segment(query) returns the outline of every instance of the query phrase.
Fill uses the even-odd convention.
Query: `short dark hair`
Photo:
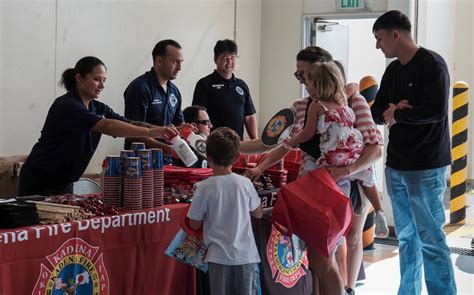
[[[207,111],[207,110],[204,106],[196,105],[186,107],[183,111],[184,121],[187,123],[191,123],[196,121],[197,120],[198,120],[199,115],[199,111]]]
[[[320,47],[316,46],[308,46],[300,51],[297,55],[296,59],[298,60],[296,61],[303,61],[311,63],[316,62],[325,62],[332,61],[333,59],[332,55],[326,50]]]
[[[389,31],[398,30],[407,32],[411,32],[411,23],[409,19],[406,15],[401,12],[397,10],[392,10],[385,13],[376,20],[374,24],[372,29],[373,33],[379,30],[384,30]]]
[[[208,136],[206,146],[206,152],[208,156],[214,164],[222,166],[230,166],[234,163],[236,158],[238,154],[238,150],[240,143],[240,138],[238,134],[230,128],[226,127],[220,127],[216,129]]]
[[[76,64],[74,68],[66,69],[63,73],[60,81],[60,85],[64,86],[67,91],[72,91],[76,86],[76,74],[80,74],[83,77],[92,72],[96,66],[102,65],[106,68],[105,64],[98,58],[93,56],[87,56],[80,59]]]
[[[237,44],[234,41],[227,39],[223,40],[220,40],[216,42],[214,49],[214,57],[216,58],[220,55],[224,53],[229,52],[227,53],[237,54],[238,50]]]
[[[152,52],[152,56],[153,60],[154,61],[157,56],[164,57],[167,55],[167,47],[168,45],[176,48],[181,49],[181,45],[177,42],[171,39],[166,39],[158,42],[155,46]]]

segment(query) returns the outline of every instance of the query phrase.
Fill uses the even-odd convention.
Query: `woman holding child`
[[[271,151],[266,159],[255,168],[249,170],[246,175],[252,179],[257,178],[266,169],[283,158],[297,143],[303,151],[302,168],[300,175],[320,166],[326,166],[336,182],[343,186],[343,191],[347,193],[350,188],[349,179],[361,179],[369,185],[371,181],[368,176],[372,165],[381,155],[381,147],[383,140],[370,116],[370,110],[364,99],[357,93],[352,96],[356,98],[358,108],[353,114],[347,106],[347,99],[343,89],[344,79],[342,74],[333,61],[331,55],[323,49],[318,47],[309,47],[301,51],[297,56],[297,71],[295,75],[300,82],[306,85],[310,96],[295,101],[292,106],[295,116],[295,121],[290,140]],[[343,279],[337,267],[334,252],[327,258],[308,247],[308,257],[313,275],[313,283],[316,295],[318,287],[322,294],[352,294],[358,272],[362,259],[362,228],[367,210],[363,207],[359,214],[354,216],[353,225],[348,236],[349,249],[348,254],[348,272],[347,283]],[[320,145],[320,137],[332,138],[340,136],[339,132],[343,132],[343,137],[350,138],[350,144],[344,148],[351,153],[350,159],[333,167],[334,162],[328,161],[328,156],[338,147]],[[339,115],[333,124],[342,128],[331,128],[339,131],[335,133],[319,134],[318,128],[329,127],[328,121],[321,117],[330,117],[331,112]],[[250,152],[255,145],[242,144],[241,152]],[[361,129],[357,122],[361,116],[365,117],[365,121],[369,121]],[[316,101],[324,96],[326,101]],[[342,129],[344,122],[349,122],[346,126]],[[315,64],[315,62],[324,64],[323,66]],[[354,122],[356,127],[360,132],[353,128]],[[316,121],[320,121],[316,129]],[[324,71],[324,77],[320,76]]]

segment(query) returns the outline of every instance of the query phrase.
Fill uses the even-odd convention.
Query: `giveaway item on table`
[[[350,199],[343,194],[329,173],[325,168],[320,168],[315,170],[287,185],[281,187],[279,194],[272,213],[272,222],[281,233],[288,236],[295,234],[316,250],[321,254],[327,257],[335,248],[341,237],[346,235],[352,222],[352,207]]]
[[[165,165],[164,168],[165,185],[176,183],[184,183],[192,185],[209,177],[212,176],[213,172],[212,168],[190,168],[173,166],[169,165]]]
[[[121,206],[121,174],[120,170],[121,162],[121,158],[118,156],[107,156],[104,160],[102,165],[103,169],[102,193],[103,199],[105,204],[112,206],[119,207]]]
[[[130,157],[126,159],[124,184],[123,205],[126,210],[142,210],[142,175],[141,162],[139,157]]]
[[[142,208],[144,209],[153,208],[154,199],[153,194],[153,180],[152,159],[152,155],[150,149],[143,149],[138,151],[139,156],[141,161],[142,177]]]
[[[131,148],[134,152],[134,154],[133,156],[137,157],[139,156],[138,153],[139,150],[145,149],[145,143],[141,142],[132,142],[131,144]]]
[[[271,147],[278,144],[288,137],[293,127],[295,116],[292,110],[288,108],[285,108],[276,113],[268,122],[263,130],[261,137],[263,145]]]
[[[9,202],[5,203],[0,203],[0,228],[13,228],[26,226],[36,224],[40,221],[36,206],[35,204],[22,202]]]
[[[151,150],[152,161],[153,181],[153,206],[155,207],[164,206],[164,181],[163,158],[163,153],[161,149],[155,148]]]

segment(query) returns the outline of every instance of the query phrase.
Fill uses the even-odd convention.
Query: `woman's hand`
[[[249,169],[246,170],[243,175],[244,176],[248,178],[253,182],[257,181],[263,172],[263,171],[260,170],[258,166],[257,167]]]
[[[149,136],[153,138],[161,137],[162,138],[171,138],[179,134],[179,133],[175,126],[171,124],[171,125],[164,126],[160,126],[148,129],[148,131],[150,134]]]

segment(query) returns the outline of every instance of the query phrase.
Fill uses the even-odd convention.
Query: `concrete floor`
[[[397,247],[378,244],[375,244],[375,250],[364,251],[364,262],[366,279],[358,283],[358,285],[355,290],[357,295],[365,294],[390,295],[396,294],[400,278],[399,272],[398,251]],[[458,293],[458,295],[474,295],[474,256],[468,256],[464,255],[452,254],[451,258],[453,263]],[[463,238],[448,238],[448,243],[463,247],[470,245],[470,240]],[[424,286],[421,294],[428,294]]]
[[[399,272],[398,249],[396,246],[390,246],[375,243],[375,250],[364,251],[364,262],[366,279],[358,283],[355,291],[357,295],[364,294],[391,295],[397,293],[400,276]],[[468,186],[466,198],[466,220],[465,224],[449,224],[449,217],[450,213],[449,209],[450,191],[449,186],[446,191],[444,201],[446,209],[446,219],[447,223],[445,229],[448,245],[459,250],[461,254],[470,251],[471,255],[474,251],[474,245],[471,244],[474,238],[474,186]],[[458,295],[474,295],[474,256],[462,255],[454,253],[451,257],[454,266],[455,276],[458,291]],[[423,286],[422,294],[428,294],[424,286]]]

